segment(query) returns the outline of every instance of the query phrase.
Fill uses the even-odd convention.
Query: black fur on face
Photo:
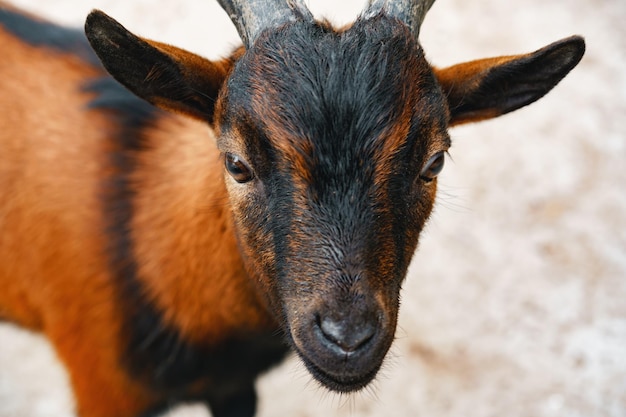
[[[421,230],[433,206],[436,182],[420,179],[421,169],[434,154],[448,149],[447,112],[444,99],[420,48],[404,24],[381,15],[368,20],[359,20],[350,28],[339,33],[325,24],[295,23],[262,35],[236,66],[223,96],[218,145],[223,152],[235,154],[247,162],[255,176],[250,182],[238,183],[226,176],[241,244],[247,263],[277,316],[283,320],[288,338],[313,375],[326,386],[336,391],[350,391],[362,388],[374,378],[394,337],[400,289]]]

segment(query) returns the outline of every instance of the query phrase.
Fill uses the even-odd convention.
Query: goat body
[[[374,378],[394,337],[401,283],[434,202],[437,176],[449,145],[448,126],[495,117],[535,101],[549,91],[579,62],[585,48],[581,38],[571,37],[530,54],[482,60],[438,70],[427,64],[413,30],[376,3],[353,26],[340,30],[313,20],[302,6],[285,21],[240,30],[245,45],[223,61],[208,61],[175,47],[138,38],[100,11],[90,14],[85,28],[96,57],[83,33],[53,25],[0,3],[0,92],[0,317],[46,334],[69,372],[80,417],[138,416],[156,413],[176,401],[195,399],[207,402],[215,416],[253,416],[256,400],[253,383],[258,374],[280,362],[291,346],[318,380],[331,389],[345,392],[360,389]]]

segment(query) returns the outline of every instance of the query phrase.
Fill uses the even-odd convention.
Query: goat
[[[394,338],[401,286],[420,234],[433,208],[438,180],[450,142],[448,127],[493,118],[534,102],[553,88],[581,60],[585,45],[581,37],[566,38],[529,54],[483,59],[446,68],[433,68],[426,60],[418,40],[420,26],[433,1],[373,0],[351,26],[340,28],[315,20],[301,0],[218,0],[237,28],[244,45],[223,60],[209,61],[175,47],[135,36],[99,10],[88,15],[84,34],[33,18],[7,5],[0,5],[0,40],[5,55],[0,63],[0,270],[0,317],[46,334],[68,370],[80,417],[155,415],[178,400],[206,401],[215,417],[255,415],[254,378],[282,360],[290,349],[296,352],[315,379],[331,390],[349,393],[367,386],[375,377]]]

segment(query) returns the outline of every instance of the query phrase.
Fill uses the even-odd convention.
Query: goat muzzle
[[[292,320],[291,333],[297,353],[315,378],[330,390],[341,392],[351,392],[361,389],[374,379],[392,342],[395,329],[395,320],[390,320],[389,316],[374,297],[368,298],[359,297],[359,301],[342,299],[337,300],[329,297]]]

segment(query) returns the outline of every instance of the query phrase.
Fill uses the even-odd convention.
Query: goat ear
[[[204,121],[212,122],[215,103],[221,87],[232,65],[232,60],[212,62],[179,48],[140,38],[132,34],[116,21],[100,11],[94,10],[86,17],[85,32],[90,43],[107,71],[118,81],[138,96],[161,108],[185,114]]]
[[[435,69],[435,74],[447,98],[451,116],[450,125],[460,124],[493,118],[523,107],[541,98],[562,80],[580,61],[585,51],[585,43],[582,37],[574,36],[556,42],[529,54],[484,59],[460,64],[442,69]]]

